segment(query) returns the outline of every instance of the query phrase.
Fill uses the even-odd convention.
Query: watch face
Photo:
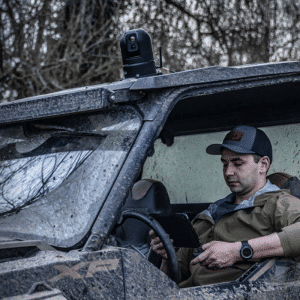
[[[251,257],[252,252],[250,248],[244,248],[243,251],[243,256],[246,258]]]
[[[252,249],[246,246],[247,247],[243,248],[242,253],[242,257],[246,259],[250,259],[252,256]]]

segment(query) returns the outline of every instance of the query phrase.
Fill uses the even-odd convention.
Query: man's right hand
[[[168,259],[168,257],[165,249],[159,237],[157,237],[155,232],[151,229],[149,233],[149,234],[151,238],[150,246],[153,251],[157,254],[161,256],[166,260]]]

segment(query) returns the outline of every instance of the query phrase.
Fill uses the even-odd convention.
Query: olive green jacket
[[[194,221],[193,225],[201,243],[204,244],[213,241],[236,242],[255,238],[268,235],[277,231],[284,251],[284,256],[289,258],[300,256],[300,222],[300,199],[290,195],[289,190],[281,190],[273,192],[268,192],[256,197],[254,201],[254,207],[250,213],[249,210],[239,210],[229,215],[225,216],[216,223],[213,219],[205,214],[200,213]],[[192,253],[196,252],[196,249],[182,248],[177,252],[177,255],[182,281],[179,285],[181,287],[187,287],[211,284],[235,280],[256,262],[238,263],[234,265],[238,268],[227,268],[214,271],[206,268],[198,264],[193,266],[189,263],[193,259]]]

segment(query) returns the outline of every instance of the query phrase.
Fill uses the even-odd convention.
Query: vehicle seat
[[[149,214],[158,214],[156,213],[165,214],[169,214],[171,211],[170,200],[166,189],[164,185],[159,181],[151,179],[143,179],[135,183],[129,196],[122,210],[131,209],[143,211]]]
[[[144,212],[150,215],[156,214],[165,215],[167,216],[171,211],[170,204],[170,200],[166,188],[161,182],[151,179],[143,179],[135,183],[123,207],[123,211],[127,210],[140,211]],[[146,224],[139,220],[135,219],[126,219],[121,225],[116,228],[116,236],[120,246],[124,247],[129,245],[137,250],[145,256],[148,254],[150,247],[149,248],[150,240],[149,233],[150,229]]]
[[[279,188],[284,189],[289,189],[292,195],[298,198],[300,198],[300,181],[298,178],[283,172],[277,172],[267,176],[267,179],[269,179],[271,183],[277,185]]]

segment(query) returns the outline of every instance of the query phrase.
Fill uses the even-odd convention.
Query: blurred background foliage
[[[122,66],[119,48],[119,39],[124,31],[136,28],[143,28],[151,35],[156,59],[158,64],[158,47],[162,47],[163,63],[166,68],[173,71],[179,71],[216,65],[223,66],[231,66],[255,63],[274,62],[293,60],[300,61],[300,0],[294,0],[147,0],[2,0],[0,10],[0,101],[4,102],[31,96],[44,94],[70,88],[119,80],[122,75]]]

